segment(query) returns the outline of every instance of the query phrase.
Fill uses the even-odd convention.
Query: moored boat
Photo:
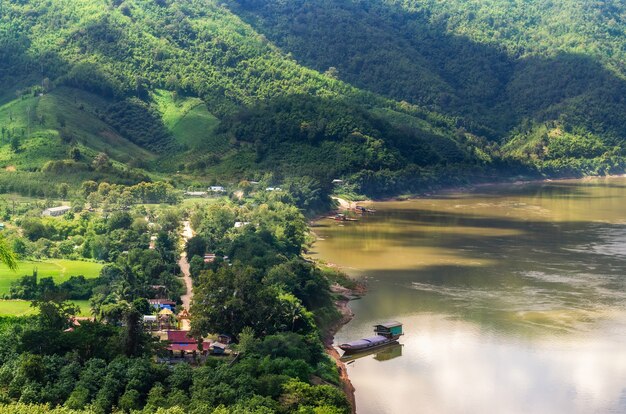
[[[366,351],[388,345],[397,343],[398,339],[403,335],[402,326],[400,322],[393,321],[382,324],[376,325],[374,331],[375,335],[370,337],[364,338],[339,345],[340,350],[341,349],[346,353],[353,353]]]

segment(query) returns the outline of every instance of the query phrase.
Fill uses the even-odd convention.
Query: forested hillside
[[[270,171],[279,179],[306,175],[325,185],[335,178],[345,178],[350,190],[371,195],[387,195],[502,174],[549,175],[599,174],[623,171],[626,130],[626,97],[624,34],[625,5],[617,1],[589,2],[578,0],[505,2],[501,1],[362,1],[332,0],[260,1],[166,0],[0,1],[0,123],[2,127],[0,166],[7,171],[0,184],[29,183],[28,188],[11,186],[11,190],[43,194],[56,191],[52,186],[38,187],[46,173],[55,172],[57,179],[69,182],[101,177],[125,184],[167,176],[176,183],[208,179],[238,181]],[[101,152],[110,159],[104,166],[95,162]]]

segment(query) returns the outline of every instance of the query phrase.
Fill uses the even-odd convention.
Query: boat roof
[[[384,327],[389,328],[400,326],[403,324],[397,321],[389,321],[384,323],[375,325],[376,326],[380,326]]]
[[[372,344],[376,344],[388,341],[388,338],[385,337],[380,335],[370,337],[361,339],[347,343],[346,345],[349,345],[353,347],[358,346],[366,346]]]

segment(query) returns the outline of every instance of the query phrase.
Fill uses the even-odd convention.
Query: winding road
[[[190,266],[186,256],[186,252],[184,251],[180,255],[179,265],[183,275],[183,279],[186,289],[186,293],[181,296],[182,306],[189,311],[192,297],[193,297],[193,286],[190,271]],[[184,247],[189,239],[193,237],[193,231],[188,220],[183,222],[184,228],[182,234],[183,238],[182,242]],[[189,330],[190,328],[188,320],[183,320],[182,330]]]

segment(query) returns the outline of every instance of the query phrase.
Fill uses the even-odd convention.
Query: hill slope
[[[0,147],[0,166],[34,177],[52,171],[66,173],[65,181],[104,174],[92,168],[91,161],[102,150],[114,161],[106,179],[128,181],[148,178],[137,167],[159,175],[180,171],[191,177],[237,180],[272,170],[279,177],[310,175],[323,183],[341,175],[359,191],[377,195],[418,190],[439,181],[455,182],[466,177],[491,175],[505,168],[508,174],[542,171],[552,174],[601,173],[623,169],[626,108],[622,53],[624,5],[610,1],[591,7],[595,18],[583,23],[584,14],[560,10],[580,0],[560,0],[549,5],[530,1],[513,4],[499,0],[462,2],[296,0],[291,2],[243,0],[224,3],[211,0],[33,1],[0,3],[0,122],[9,135]],[[74,146],[85,155],[70,168],[60,167]],[[10,144],[17,134],[20,142],[18,152]],[[43,168],[47,160],[55,160],[53,167]]]

